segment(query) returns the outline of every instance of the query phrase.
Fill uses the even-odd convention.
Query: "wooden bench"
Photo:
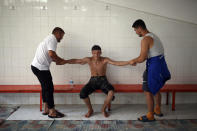
[[[42,94],[40,85],[0,85],[0,93],[40,93],[40,111],[42,111]],[[178,92],[197,92],[197,85],[191,85],[169,84],[170,85],[165,85],[161,90],[161,92],[165,92],[166,94],[166,103],[168,106],[168,101],[169,93],[172,93],[172,110],[175,110],[175,93]],[[116,84],[112,86],[114,86],[116,94],[117,93],[142,93],[143,91],[141,88],[142,85],[140,84]],[[80,91],[83,87],[83,85],[74,85],[74,88],[72,88],[68,85],[55,85],[54,88],[54,92],[57,93],[79,93]],[[101,90],[96,90],[96,93],[101,93]]]

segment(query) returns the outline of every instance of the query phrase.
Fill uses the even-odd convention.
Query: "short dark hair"
[[[52,32],[53,34],[58,32],[59,33],[65,33],[63,29],[59,27],[55,27]]]
[[[101,50],[101,47],[99,45],[95,45],[92,47],[92,51],[95,50]]]
[[[145,22],[141,19],[136,20],[133,24],[132,27],[135,28],[141,27],[142,29],[146,29],[146,27]]]

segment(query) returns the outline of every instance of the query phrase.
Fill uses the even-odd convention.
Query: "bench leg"
[[[169,92],[166,92],[166,105],[170,104],[168,103],[169,101]]]
[[[40,93],[40,111],[42,111],[42,93]]]
[[[172,111],[175,111],[175,91],[173,91],[172,94]]]

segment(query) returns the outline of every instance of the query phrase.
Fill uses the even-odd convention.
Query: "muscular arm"
[[[149,44],[151,43],[152,39],[151,37],[146,37],[142,40],[141,45],[141,50],[140,55],[136,58],[131,60],[130,63],[131,64],[135,64],[144,62],[147,58],[148,56]]]
[[[66,62],[69,64],[79,64],[83,65],[88,63],[89,62],[89,58],[87,57],[86,57],[82,59],[71,59]]]
[[[129,64],[129,61],[116,61],[112,60],[109,58],[105,58],[105,62],[106,62],[113,65],[120,66],[124,66]]]
[[[63,59],[56,54],[57,53],[51,50],[49,50],[48,53],[50,57],[51,57],[54,62],[56,62],[56,64],[61,65],[65,64],[66,62],[67,61]]]

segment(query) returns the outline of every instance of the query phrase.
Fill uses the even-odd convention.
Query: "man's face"
[[[64,33],[61,33],[59,32],[55,34],[57,41],[59,42],[63,39]]]
[[[137,27],[139,28],[134,28],[134,30],[139,37],[142,37],[142,31],[141,27]]]
[[[99,58],[100,57],[102,52],[100,51],[102,50],[93,50],[92,52],[92,56],[95,58]]]

